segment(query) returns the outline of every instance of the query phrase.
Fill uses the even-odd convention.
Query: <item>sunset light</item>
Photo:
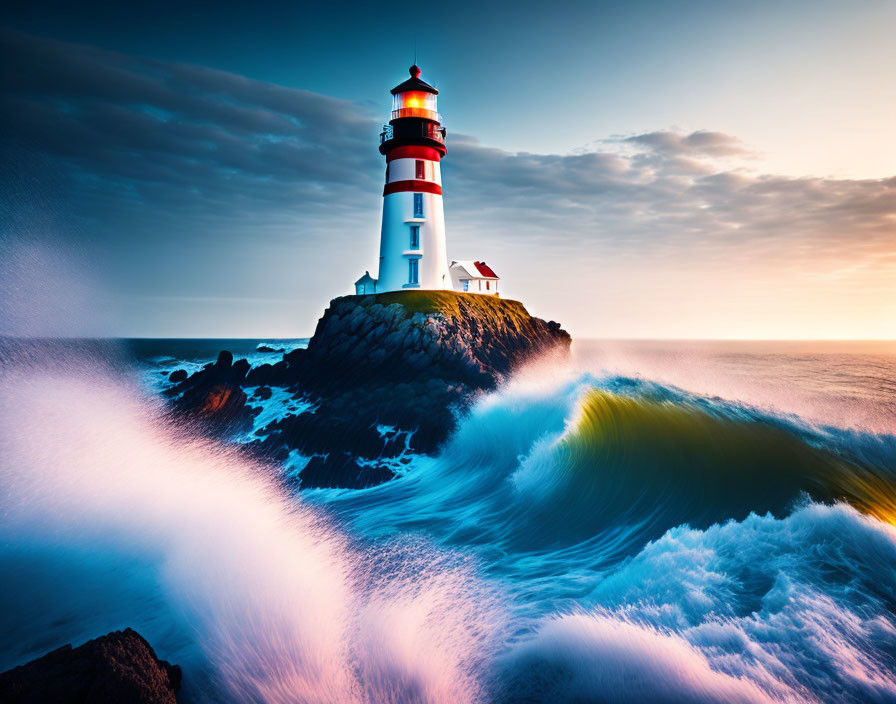
[[[883,704],[896,698],[896,0],[595,0],[416,3],[289,2],[217,3],[12,1],[0,10],[0,700],[4,704],[682,704]]]

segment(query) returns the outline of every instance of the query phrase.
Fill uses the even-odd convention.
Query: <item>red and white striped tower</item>
[[[392,89],[393,105],[390,122],[382,131],[380,151],[386,158],[386,169],[377,292],[407,289],[452,289],[452,282],[448,271],[440,167],[440,159],[446,155],[445,134],[437,108],[437,90],[420,79],[421,69],[415,65],[410,68],[410,78]]]

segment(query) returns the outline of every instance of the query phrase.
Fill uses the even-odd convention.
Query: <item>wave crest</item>
[[[752,512],[771,512],[780,517],[790,510],[802,492],[819,501],[846,501],[865,513],[892,523],[896,514],[896,483],[890,470],[813,444],[807,431],[742,407],[736,409],[683,398],[676,399],[623,395],[592,387],[583,394],[573,417],[560,435],[541,439],[523,460],[513,478],[517,489],[530,492],[541,504],[562,501],[571,515],[584,521],[592,532],[621,521],[639,525],[652,536],[682,522],[703,527],[729,518],[742,519]]]

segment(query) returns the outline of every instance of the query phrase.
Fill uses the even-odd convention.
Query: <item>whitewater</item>
[[[145,635],[160,656],[183,666],[185,702],[896,702],[896,349],[891,345],[732,343],[576,343],[572,361],[535,363],[477,402],[436,456],[415,456],[394,481],[363,490],[297,490],[293,468],[265,465],[235,443],[213,442],[170,422],[157,392],[171,368],[197,368],[215,352],[162,347],[139,361],[125,343],[36,345],[6,341],[0,351],[0,570],[0,670],[55,649],[128,626]],[[285,400],[275,390],[262,415],[275,418]]]

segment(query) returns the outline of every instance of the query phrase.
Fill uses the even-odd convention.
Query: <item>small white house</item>
[[[499,277],[485,262],[475,261],[457,260],[451,262],[449,269],[452,278],[453,290],[460,292],[480,293],[491,295],[498,295],[498,287]]]
[[[355,282],[355,295],[364,295],[376,293],[376,288],[377,280],[370,276],[369,271],[365,271],[365,274]]]

